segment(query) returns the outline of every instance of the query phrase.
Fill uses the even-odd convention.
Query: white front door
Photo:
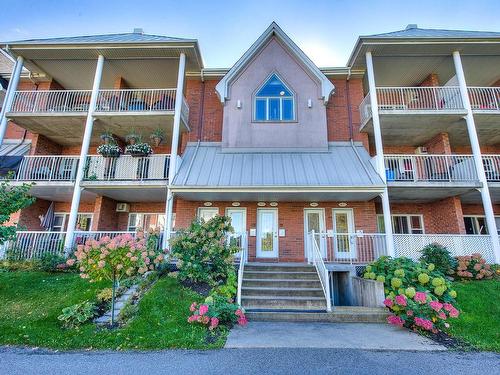
[[[246,245],[246,208],[226,208],[226,216],[231,217],[231,225],[235,232],[231,234],[231,238],[237,246],[241,248]]]
[[[354,259],[356,256],[356,237],[354,234],[354,217],[352,209],[333,209],[333,225],[334,239],[333,237],[334,245],[335,257],[339,259]]]
[[[257,250],[257,257],[266,258],[277,258],[279,254],[278,249],[278,213],[277,209],[257,209]]]
[[[308,247],[311,245],[309,238],[310,233],[314,230],[316,243],[317,243],[323,258],[326,258],[326,245],[325,214],[324,209],[304,209],[304,233],[305,255],[307,259],[309,251]]]

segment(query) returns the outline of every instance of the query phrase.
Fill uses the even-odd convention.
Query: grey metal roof
[[[415,25],[408,25],[407,29],[392,32],[363,36],[360,38],[500,38],[500,32],[473,31],[459,30],[433,29],[427,29],[415,27]]]
[[[236,188],[279,187],[381,187],[383,183],[370,162],[370,156],[362,145],[353,146],[349,143],[340,142],[335,144],[330,144],[327,151],[322,152],[310,151],[285,151],[269,152],[265,151],[243,152],[231,152],[222,149],[220,143],[202,144],[197,148],[196,144],[189,143],[183,156],[179,171],[172,183],[173,187],[213,188],[218,187]]]
[[[145,34],[137,32],[132,33],[110,34],[82,36],[37,39],[33,39],[7,42],[4,44],[27,45],[37,45],[39,44],[44,45],[51,44],[55,45],[60,44],[103,44],[126,43],[144,43],[167,42],[180,42],[193,41],[195,40],[174,37],[164,36]]]
[[[0,147],[0,156],[20,156],[28,154],[31,146],[31,142],[29,141],[20,142],[16,140],[15,141],[11,140],[5,140]]]

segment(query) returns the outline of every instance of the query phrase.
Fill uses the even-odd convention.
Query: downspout
[[[352,142],[353,139],[353,134],[352,113],[351,108],[350,93],[349,84],[351,73],[351,69],[349,66],[348,75],[346,79],[346,98],[348,114],[349,133],[349,137]]]

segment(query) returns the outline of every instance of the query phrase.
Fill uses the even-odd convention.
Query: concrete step
[[[251,311],[246,311],[247,318],[251,321],[278,321],[301,322],[342,322],[347,323],[351,322],[364,323],[382,323],[386,322],[387,310],[384,308],[374,310],[369,308],[357,307],[333,307],[333,312],[308,312],[288,310],[267,310],[261,311],[257,310]]]
[[[314,280],[292,279],[270,279],[266,278],[256,279],[245,279],[245,274],[242,283],[242,287],[265,287],[288,288],[321,288],[321,284],[318,278]]]
[[[248,270],[244,269],[244,278],[247,279],[292,279],[311,280],[315,280],[319,278],[316,271],[311,272],[295,271],[282,272],[266,271],[258,271]]]
[[[313,266],[305,264],[295,264],[297,263],[286,264],[280,263],[276,265],[271,264],[255,263],[249,263],[245,265],[245,270],[254,271],[262,271],[285,272],[295,271],[310,272],[316,272],[316,270]]]
[[[242,295],[242,305],[246,310],[259,309],[283,309],[306,310],[326,310],[326,301],[324,297],[308,297],[286,296],[250,296]]]
[[[319,287],[291,288],[286,287],[282,288],[273,285],[268,287],[252,287],[242,286],[242,296],[290,296],[313,297],[323,297],[324,295],[323,289]]]

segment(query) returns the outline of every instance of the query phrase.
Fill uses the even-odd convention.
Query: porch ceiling
[[[74,188],[74,182],[46,182],[40,181],[35,184],[30,190],[30,194],[35,197],[41,199],[57,202],[71,202]],[[96,194],[90,191],[83,190],[81,197],[81,202],[95,202]],[[22,183],[20,182],[13,182],[14,185]]]
[[[471,204],[481,204],[482,202],[481,195],[479,191],[473,190],[461,196],[462,203]],[[490,194],[491,199],[493,204],[500,204],[500,182],[495,182],[493,183],[488,183]]]
[[[434,182],[432,183],[390,183],[388,189],[391,202],[398,203],[425,203],[439,200],[454,196],[465,195],[475,191],[481,185],[474,183],[466,184],[468,183],[438,183]]]
[[[159,202],[166,201],[167,181],[128,182],[100,182],[88,181],[82,183],[84,190],[96,195],[106,196],[120,202]]]

